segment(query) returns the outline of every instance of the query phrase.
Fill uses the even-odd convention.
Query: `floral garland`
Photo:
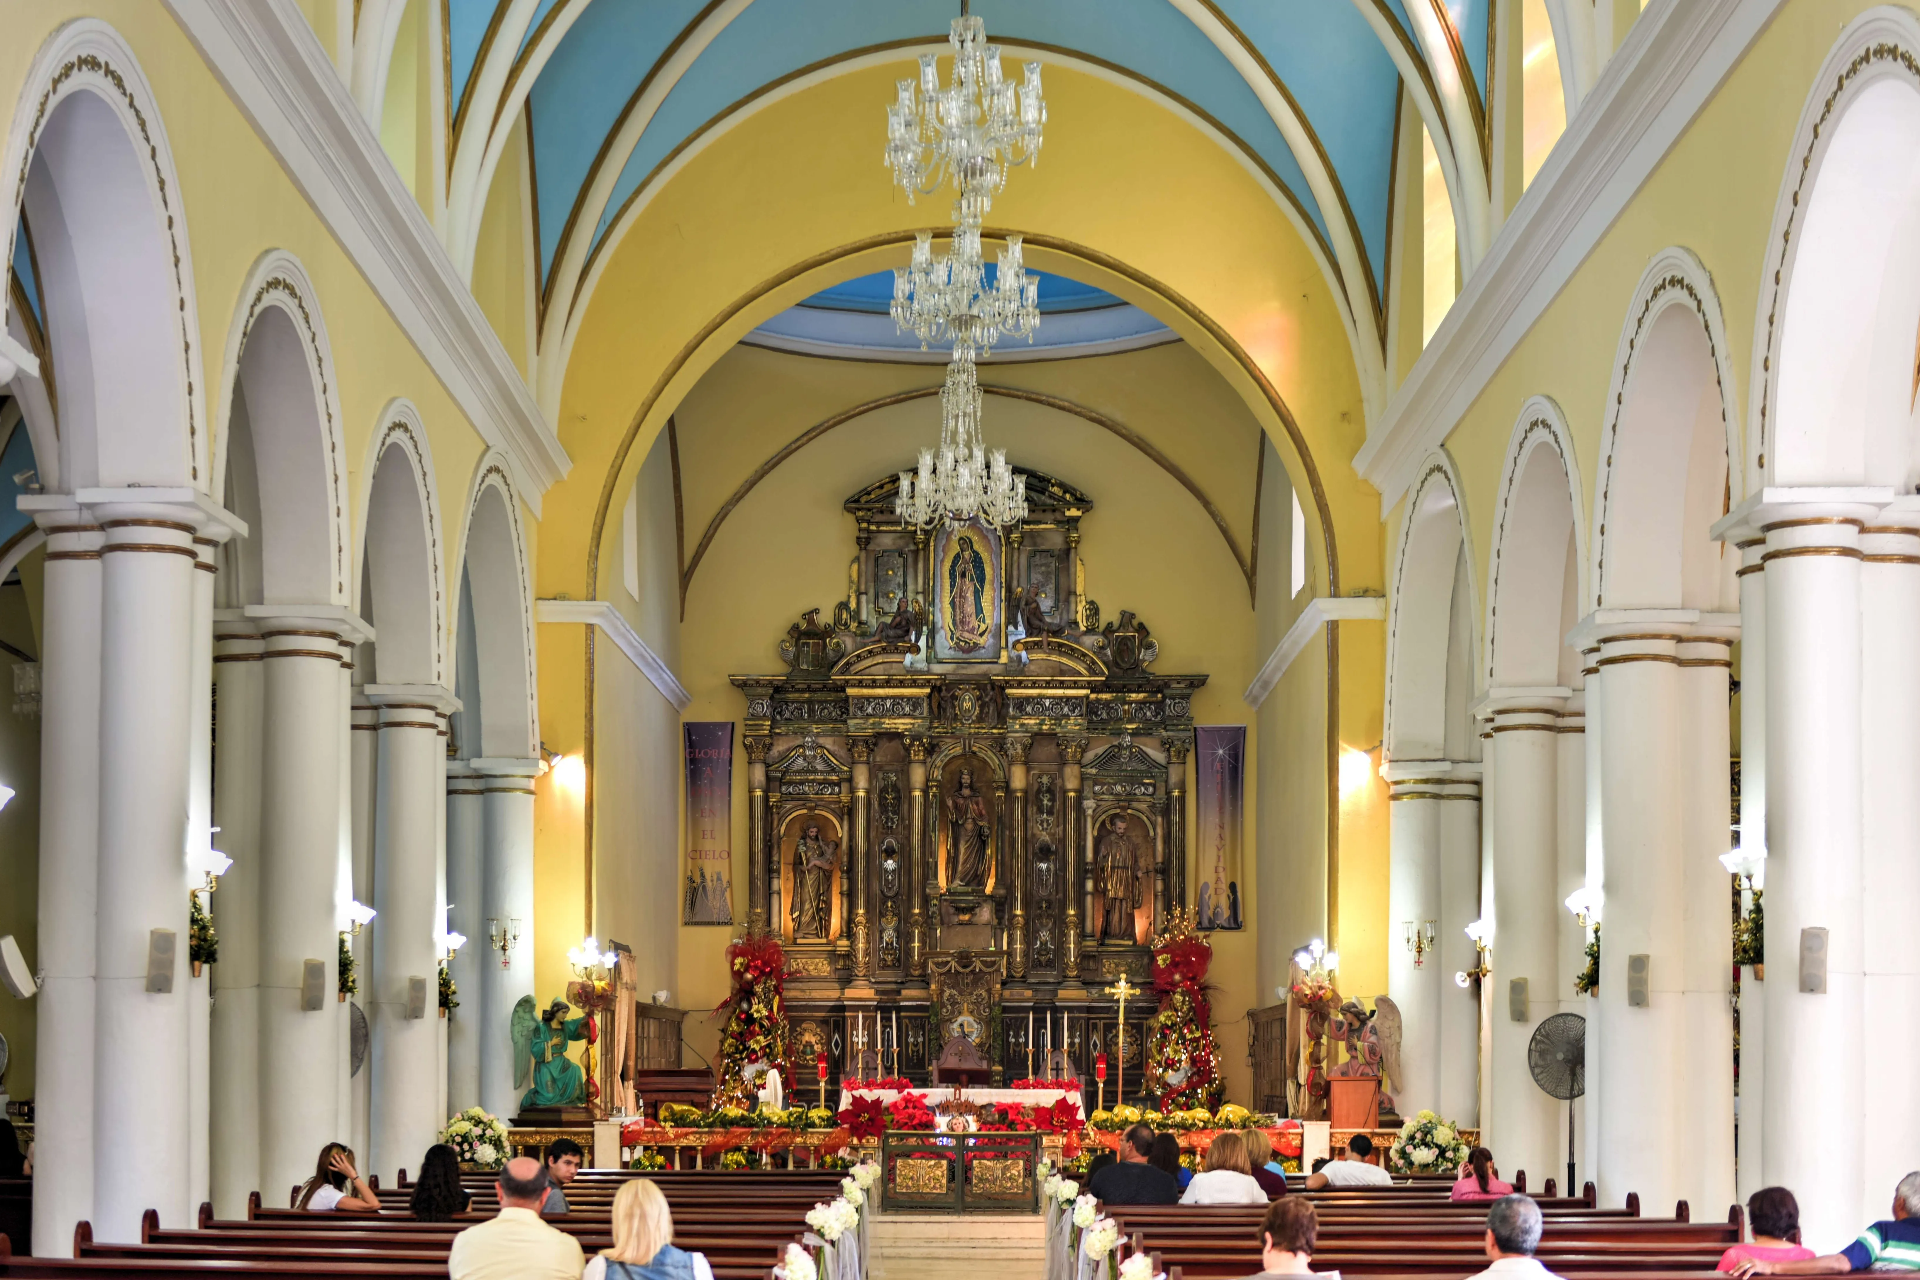
[[[1190,914],[1175,911],[1164,933],[1153,940],[1153,986],[1161,1001],[1148,1048],[1147,1075],[1150,1086],[1158,1090],[1163,1112],[1216,1105],[1223,1091],[1212,1027],[1206,978],[1212,957],[1211,944],[1196,931]]]
[[[1072,1078],[1056,1079],[1039,1079],[1020,1079],[1012,1081],[1007,1087],[1018,1090],[1043,1090],[1076,1093],[1081,1091],[1080,1081]]]
[[[895,1076],[869,1079],[848,1079],[843,1082],[843,1088],[850,1092],[872,1091],[876,1090],[889,1091],[904,1091],[911,1088],[911,1082],[907,1078]]]
[[[733,984],[730,996],[715,1011],[714,1016],[727,1015],[719,1046],[719,1069],[712,1105],[751,1109],[757,1097],[757,1087],[746,1079],[746,1069],[754,1063],[779,1068],[789,1083],[797,1078],[790,1067],[791,1050],[784,995],[785,955],[778,941],[765,930],[751,929],[726,949]]]

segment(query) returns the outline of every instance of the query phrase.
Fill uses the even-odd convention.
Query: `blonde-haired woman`
[[[614,1246],[589,1260],[581,1280],[714,1280],[709,1263],[704,1254],[683,1252],[671,1243],[675,1228],[665,1196],[651,1179],[637,1178],[622,1184],[612,1204],[611,1219]]]
[[[1229,1131],[1218,1134],[1208,1148],[1203,1171],[1193,1177],[1181,1199],[1181,1204],[1233,1204],[1266,1205],[1268,1196],[1251,1174],[1247,1152],[1240,1133]]]

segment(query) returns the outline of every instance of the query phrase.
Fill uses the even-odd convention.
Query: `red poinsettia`
[[[901,1130],[932,1130],[938,1127],[934,1114],[929,1108],[924,1094],[907,1092],[886,1107],[890,1128]]]
[[[838,1113],[837,1119],[855,1138],[864,1140],[880,1137],[886,1127],[886,1114],[882,1103],[878,1098],[855,1097],[848,1108]]]
[[[1051,1107],[1051,1124],[1050,1131],[1061,1132],[1075,1132],[1083,1127],[1080,1106],[1069,1098],[1060,1098]]]

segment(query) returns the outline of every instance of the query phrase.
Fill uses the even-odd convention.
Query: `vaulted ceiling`
[[[1442,150],[1450,187],[1477,179],[1483,202],[1490,0],[979,0],[974,8],[1009,58],[1067,61],[1124,81],[1200,118],[1266,177],[1341,275],[1349,298],[1369,300],[1377,317],[1384,291],[1397,106],[1403,82]],[[469,143],[471,115],[492,135],[524,105],[530,121],[542,294],[589,267],[624,205],[718,121],[745,103],[838,65],[899,58],[902,48],[940,43],[958,0],[445,0],[446,69],[457,151]],[[871,145],[878,169],[883,137],[878,102]]]

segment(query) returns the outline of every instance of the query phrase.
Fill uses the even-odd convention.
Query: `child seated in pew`
[[[624,1183],[615,1196],[610,1215],[615,1246],[598,1254],[587,1263],[581,1280],[714,1280],[706,1255],[682,1251],[671,1243],[674,1228],[667,1200],[653,1180],[637,1179]]]
[[[1311,1202],[1303,1198],[1283,1198],[1272,1203],[1266,1213],[1261,1229],[1262,1252],[1262,1275],[1293,1275],[1312,1274],[1339,1280],[1339,1271],[1313,1273],[1308,1265],[1317,1240],[1317,1213]]]
[[[472,1197],[462,1189],[457,1154],[448,1144],[435,1144],[427,1150],[417,1179],[411,1191],[410,1208],[416,1220],[424,1222],[447,1222],[468,1209]]]
[[[1467,1163],[1460,1178],[1452,1187],[1450,1200],[1456,1202],[1486,1200],[1496,1200],[1513,1193],[1513,1186],[1497,1178],[1490,1151],[1481,1145],[1470,1149]]]
[[[314,1211],[378,1211],[381,1206],[377,1196],[355,1170],[353,1150],[338,1142],[326,1144],[319,1155],[314,1176],[303,1185],[293,1208]]]

